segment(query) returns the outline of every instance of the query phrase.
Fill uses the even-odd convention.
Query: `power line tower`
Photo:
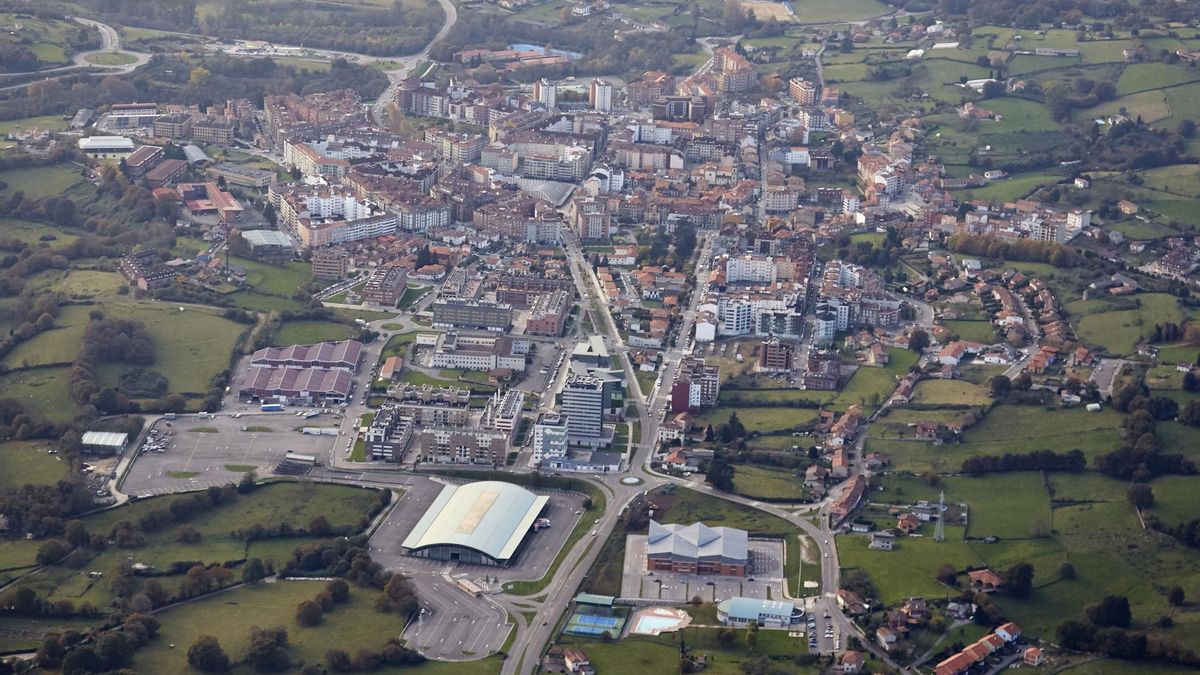
[[[935,526],[934,541],[939,543],[945,540],[945,527],[944,525],[946,510],[944,490],[939,494],[938,511],[938,516]]]

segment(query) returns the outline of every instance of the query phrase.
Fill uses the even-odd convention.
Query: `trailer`
[[[284,405],[280,403],[268,403],[260,405],[260,411],[266,412],[271,411],[281,411],[284,409]]]

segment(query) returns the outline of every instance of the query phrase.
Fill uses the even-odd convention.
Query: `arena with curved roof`
[[[512,561],[549,499],[512,484],[496,481],[483,481],[460,485],[449,485],[444,488],[402,543],[408,555],[433,559],[494,566],[506,566]]]

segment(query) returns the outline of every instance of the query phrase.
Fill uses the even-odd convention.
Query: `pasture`
[[[1154,325],[1169,321],[1176,322],[1195,315],[1194,311],[1180,306],[1174,296],[1157,293],[1135,295],[1136,307],[1129,309],[1105,309],[1112,306],[1102,302],[1072,303],[1067,307],[1073,313],[1081,316],[1076,327],[1077,335],[1090,346],[1103,347],[1109,354],[1122,355],[1132,353],[1140,342],[1146,339],[1153,331]]]
[[[739,464],[735,466],[734,484],[736,493],[747,497],[774,500],[800,500],[805,496],[803,471],[778,467],[760,466],[744,464]]]
[[[7,441],[0,444],[0,489],[14,489],[26,484],[51,485],[68,477],[69,465],[58,455],[50,455],[47,451],[52,444],[45,441]]]
[[[22,192],[28,199],[39,199],[51,196],[58,196],[84,181],[77,170],[67,165],[29,167],[0,171],[0,180],[8,185],[1,193],[8,197],[17,192]]]

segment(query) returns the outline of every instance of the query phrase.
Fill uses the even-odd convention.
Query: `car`
[[[597,534],[597,530],[592,530],[591,532],[591,536],[596,536]]]
[[[828,552],[824,553],[824,558],[829,558],[830,556]]]

